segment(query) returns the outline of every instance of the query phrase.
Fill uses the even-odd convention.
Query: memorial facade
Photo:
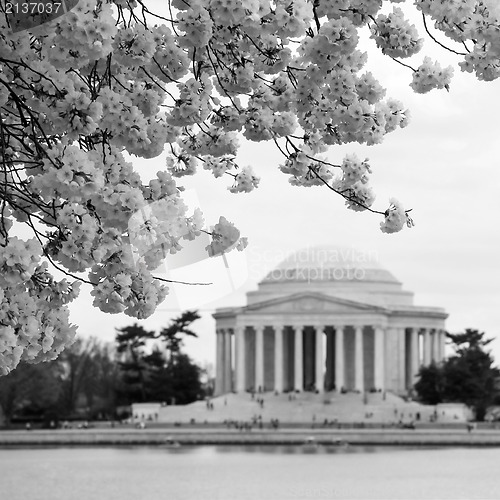
[[[402,285],[391,273],[378,264],[376,255],[347,248],[315,247],[301,250],[290,255],[263,279],[256,290],[247,294],[247,306],[219,309],[213,315],[216,321],[216,370],[215,395],[232,392],[303,391],[356,391],[387,390],[399,394],[406,394],[413,387],[420,366],[441,361],[444,357],[446,312],[442,308],[415,306],[413,293],[403,290]]]

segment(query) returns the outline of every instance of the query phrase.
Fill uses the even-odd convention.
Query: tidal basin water
[[[0,499],[5,500],[194,500],[369,499],[500,499],[500,448],[429,448],[357,447],[244,446],[236,447],[209,446],[172,448],[143,447],[0,449]]]

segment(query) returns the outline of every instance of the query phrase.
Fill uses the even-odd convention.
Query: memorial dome
[[[320,281],[324,282],[355,281],[399,284],[398,280],[386,269],[380,265],[377,252],[361,251],[354,248],[334,246],[315,246],[301,249],[290,254],[265,276],[261,283],[307,282]]]
[[[326,295],[384,306],[403,305],[411,305],[413,301],[413,293],[402,290],[402,284],[393,274],[380,264],[377,251],[365,251],[350,247],[324,245],[307,247],[293,252],[287,256],[258,283],[258,289],[247,294],[248,303],[252,304],[262,301],[305,291],[322,293]]]

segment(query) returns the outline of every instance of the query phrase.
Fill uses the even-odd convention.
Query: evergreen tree
[[[442,402],[461,402],[474,409],[477,420],[482,421],[489,406],[495,403],[499,398],[497,382],[500,372],[494,365],[493,357],[486,349],[493,339],[485,339],[485,333],[472,329],[466,329],[464,333],[452,334],[446,334],[453,344],[454,354],[446,360],[440,366],[432,365],[420,369],[418,382],[414,385],[421,402],[428,404],[436,404]]]
[[[203,390],[201,379],[201,369],[182,351],[183,343],[183,336],[197,337],[196,333],[191,329],[191,324],[201,317],[196,311],[185,311],[157,334],[145,330],[136,324],[119,330],[117,337],[118,346],[117,351],[123,354],[123,358],[119,363],[122,374],[119,391],[121,402],[129,404],[135,402],[155,401],[180,404],[186,404],[194,401],[203,396]],[[161,342],[155,345],[149,354],[145,346],[148,340],[157,340]],[[159,346],[165,346],[164,350]]]
[[[475,409],[477,420],[483,420],[487,409],[494,402],[496,390],[495,381],[499,374],[499,370],[494,365],[494,361],[490,353],[484,349],[491,343],[492,339],[485,339],[485,333],[470,329],[466,329],[464,333],[456,334],[447,334],[454,346],[455,354],[449,358],[443,367],[444,394],[447,401],[460,401]]]
[[[157,366],[150,371],[150,377],[148,387],[148,393],[151,401],[157,401],[166,402],[169,404],[188,404],[204,397],[204,389],[201,380],[201,369],[193,362],[189,356],[182,352],[178,352],[175,357],[173,357],[161,367]]]
[[[147,391],[146,387],[148,364],[145,358],[144,348],[147,340],[153,338],[154,332],[147,331],[141,326],[135,323],[131,326],[125,327],[121,329],[117,329],[117,352],[122,355],[119,365],[122,376],[122,383],[119,389],[119,393],[123,403],[142,402],[147,401]]]
[[[196,338],[197,334],[190,329],[190,325],[195,321],[201,317],[196,311],[185,311],[178,317],[173,319],[167,327],[162,329],[157,337],[165,343],[167,354],[169,360],[176,356],[180,351],[183,345],[183,340],[181,335],[191,336]]]
[[[442,367],[433,363],[426,367],[421,367],[418,376],[419,378],[414,387],[415,390],[419,396],[420,401],[425,404],[435,405],[443,401],[443,372]]]

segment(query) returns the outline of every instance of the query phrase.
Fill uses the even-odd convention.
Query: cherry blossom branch
[[[178,284],[193,285],[203,285],[201,286],[213,285],[213,283],[197,282],[186,282],[182,281],[170,280],[162,278],[155,276],[153,276],[154,279],[165,282]]]
[[[38,231],[34,226],[34,225],[29,216],[27,223],[32,229],[34,233],[42,248],[44,256],[48,259],[52,266],[67,276],[72,277],[72,278],[90,285],[95,286],[95,284],[81,277],[79,277],[67,271],[55,263],[46,249],[42,241],[39,236]]]
[[[446,50],[460,56],[466,56],[467,54],[455,51],[455,50],[448,47],[443,44],[434,37],[429,30],[427,25],[425,13],[422,12],[423,25],[424,25],[425,30],[431,39],[437,44]]]
[[[345,199],[353,203],[354,203],[370,212],[382,215],[385,215],[385,212],[378,211],[370,208],[349,195],[346,194],[342,191],[337,190],[321,177],[312,167],[308,166],[309,171],[314,174],[317,178],[331,190],[341,196]]]
[[[406,64],[399,60],[394,57],[390,56],[389,56],[390,58],[399,64],[405,67],[410,69],[414,72],[417,72],[417,70],[411,66],[410,65]]]
[[[210,50],[212,50],[210,44],[206,47],[206,53],[209,59],[216,76],[218,82],[221,87],[226,95],[228,97],[232,104],[239,113],[241,113],[241,109],[237,106],[233,99],[229,94],[225,88],[221,81],[215,64],[212,59],[210,54]],[[217,57],[217,56],[214,51],[214,56]]]

